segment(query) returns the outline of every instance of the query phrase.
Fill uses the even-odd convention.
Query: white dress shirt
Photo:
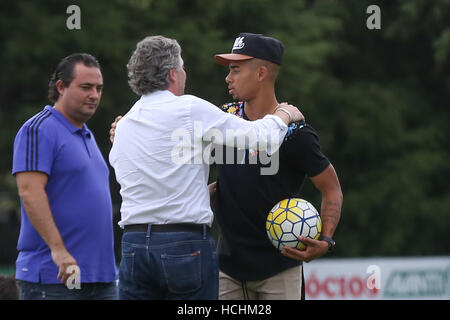
[[[115,171],[116,178],[121,187],[120,193],[122,197],[120,228],[130,224],[160,224],[179,223],[212,224],[213,216],[210,206],[210,199],[207,185],[210,165],[203,158],[207,158],[211,141],[240,148],[249,148],[272,152],[280,145],[287,131],[287,126],[278,116],[268,115],[256,121],[247,121],[222,111],[211,103],[191,95],[176,96],[169,91],[158,91],[141,97],[123,118],[118,122],[113,145],[109,157],[110,162]],[[276,145],[269,145],[275,139]],[[250,138],[240,139],[245,136]]]

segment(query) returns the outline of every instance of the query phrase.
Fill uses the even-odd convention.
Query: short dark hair
[[[81,63],[88,67],[95,67],[100,69],[100,65],[97,59],[93,56],[87,53],[74,53],[64,58],[60,61],[51,77],[49,84],[48,98],[53,104],[57,101],[59,97],[59,93],[56,86],[56,81],[61,80],[65,86],[69,86],[72,81],[74,77],[74,68],[77,63]]]

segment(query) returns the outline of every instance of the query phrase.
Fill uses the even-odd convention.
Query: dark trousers
[[[195,299],[208,300],[218,300],[218,263],[215,242],[211,235],[207,233],[206,228],[199,232],[195,231],[181,232],[152,232],[150,224],[146,232],[124,232],[122,239],[122,257],[119,269],[119,300],[142,299],[176,299],[191,300]]]
[[[20,294],[19,299],[22,300],[118,300],[118,291],[116,282],[108,283],[81,283],[81,289],[69,289],[63,284],[44,284],[18,280],[18,282],[20,289]]]

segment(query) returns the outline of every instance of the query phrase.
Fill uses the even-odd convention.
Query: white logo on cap
[[[245,43],[243,41],[244,37],[237,37],[234,43],[232,50],[237,50],[242,49],[245,45]]]

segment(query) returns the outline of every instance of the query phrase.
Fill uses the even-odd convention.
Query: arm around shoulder
[[[273,115],[267,115],[263,119],[259,119],[254,121],[248,121],[237,116],[226,112],[204,100],[202,102],[192,103],[191,116],[193,123],[195,137],[207,141],[213,141],[219,145],[225,145],[231,147],[255,149],[261,151],[276,151],[283,140],[288,128],[286,124],[281,117]],[[286,118],[289,116],[283,114]]]

